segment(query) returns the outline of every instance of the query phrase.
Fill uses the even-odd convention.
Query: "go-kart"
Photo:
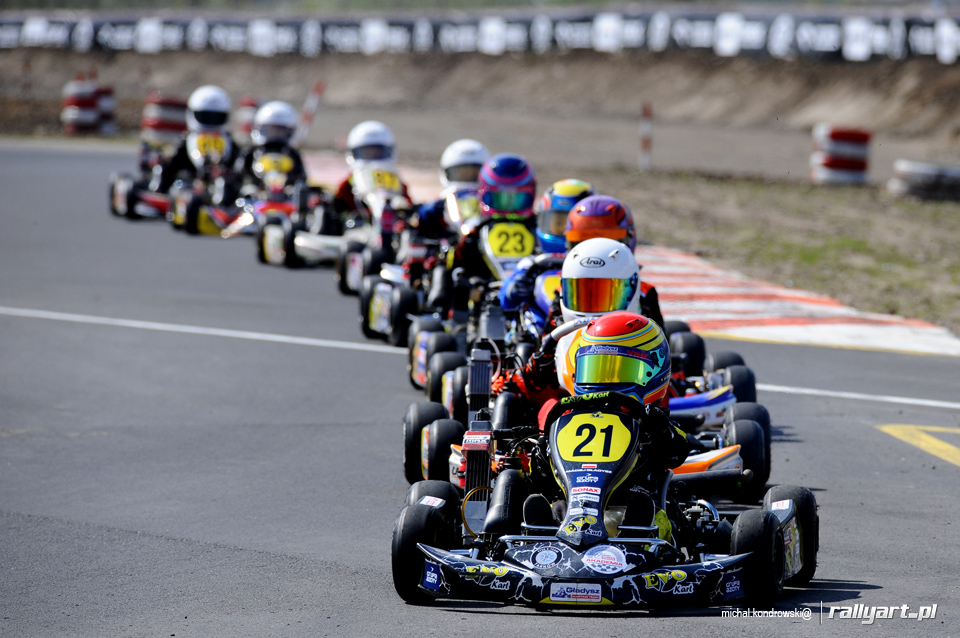
[[[429,480],[412,484],[393,531],[392,566],[395,590],[408,603],[425,604],[436,598],[483,600],[536,606],[575,605],[603,608],[738,604],[772,605],[785,585],[804,585],[814,576],[818,546],[818,514],[814,495],[806,488],[777,486],[767,492],[762,508],[726,513],[698,495],[721,491],[748,478],[738,469],[676,474],[656,470],[664,445],[654,423],[639,401],[618,393],[600,393],[563,399],[548,415],[549,428],[543,436],[536,425],[497,430],[481,410],[463,440],[467,468],[463,498],[450,482]],[[493,460],[504,451],[508,452],[494,476]]]
[[[235,198],[231,196],[229,180],[232,167],[226,165],[223,158],[230,157],[233,143],[231,139],[217,132],[206,132],[187,136],[187,150],[189,158],[196,168],[196,176],[191,180],[178,179],[170,189],[170,205],[166,216],[173,228],[194,235],[200,234],[218,236],[238,218],[242,212],[235,204]]]
[[[170,200],[167,195],[150,191],[148,187],[155,166],[168,159],[171,154],[171,145],[166,143],[142,141],[138,163],[140,171],[139,177],[129,173],[114,173],[109,176],[108,201],[111,214],[133,220],[145,218],[155,218],[164,219],[169,207]]]

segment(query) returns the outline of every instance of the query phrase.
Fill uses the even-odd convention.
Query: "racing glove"
[[[525,368],[523,375],[525,383],[533,390],[543,390],[549,387],[555,389],[559,387],[559,382],[556,371],[555,358],[553,354],[537,352],[532,355]]]

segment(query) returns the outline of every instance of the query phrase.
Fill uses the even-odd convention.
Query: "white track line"
[[[897,404],[960,410],[960,403],[934,400],[920,399],[905,397],[874,395],[857,393],[794,387],[765,384],[756,384],[757,390],[770,392],[836,398]]]
[[[230,338],[326,348],[393,354],[407,354],[407,349],[388,346],[282,335],[275,334],[153,322],[103,317],[0,306],[0,315],[53,320],[78,323],[119,327],[166,332]]]

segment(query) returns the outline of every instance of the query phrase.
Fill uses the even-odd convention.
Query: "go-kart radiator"
[[[489,407],[491,391],[491,351],[484,349],[476,348],[471,351],[471,360],[468,381],[469,390],[468,403],[468,422],[472,423],[476,417],[477,411]]]

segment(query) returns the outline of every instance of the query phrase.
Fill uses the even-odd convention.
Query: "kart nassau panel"
[[[743,580],[743,561],[747,554],[719,558],[699,563],[669,566],[661,565],[655,554],[635,545],[620,545],[615,542],[597,545],[584,552],[579,552],[561,542],[536,542],[507,550],[503,562],[482,561],[421,544],[417,545],[426,557],[420,588],[435,597],[496,601],[511,604],[634,607],[703,606],[725,604],[744,597],[747,589]]]
[[[784,579],[788,579],[800,571],[804,563],[804,557],[802,551],[802,534],[815,532],[801,529],[797,519],[797,513],[795,504],[793,500],[782,500],[771,503],[770,509],[777,517],[780,522],[780,526],[784,536],[785,566]]]
[[[726,412],[736,401],[732,386],[724,386],[717,389],[681,397],[670,397],[669,402],[670,415],[681,416],[695,416],[702,413],[705,417],[704,426],[710,426],[719,425],[723,423]]]
[[[369,304],[366,310],[369,329],[373,332],[380,334],[388,334],[391,329],[391,294],[393,286],[390,282],[380,281],[374,286]]]

